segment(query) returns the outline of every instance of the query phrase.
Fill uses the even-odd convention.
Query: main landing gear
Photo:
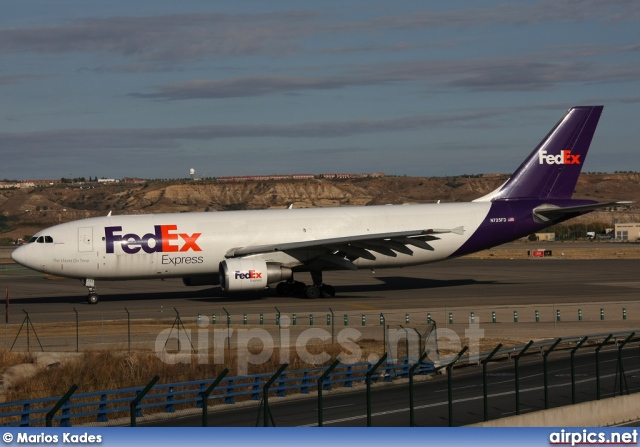
[[[308,286],[305,283],[293,280],[293,277],[286,281],[279,283],[276,287],[276,292],[282,296],[291,296],[289,295],[301,296],[310,299],[335,297],[335,287],[322,283],[322,272],[311,272],[313,284]]]
[[[89,292],[87,298],[88,305],[89,304],[97,304],[99,301],[99,296],[96,289],[94,279],[90,278],[86,278],[83,280],[83,284],[87,287]]]

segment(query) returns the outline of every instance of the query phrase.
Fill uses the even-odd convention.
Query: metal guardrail
[[[61,405],[61,414],[52,418],[62,427],[72,427],[72,420],[84,419],[83,424],[107,424],[110,417],[125,418],[131,409],[130,404],[145,387],[140,386],[131,388],[75,394]],[[178,407],[200,409],[204,406],[203,397],[208,387],[213,383],[214,379],[208,380],[174,383],[153,386],[148,393],[135,407],[135,417],[143,417],[143,411],[154,413],[174,413]],[[15,418],[14,421],[0,423],[0,426],[16,426],[25,427],[45,424],[46,414],[61,400],[61,396],[0,404],[0,420]],[[234,404],[238,398],[260,401],[262,388],[273,374],[266,373],[246,376],[226,377],[221,380],[216,391],[210,394],[207,400],[221,400],[225,404]],[[276,381],[276,386],[269,392],[283,398],[289,392],[297,392],[305,395],[318,386],[318,380],[328,367],[283,372]],[[334,369],[323,383],[323,390],[331,390],[333,386],[352,387],[355,382],[364,382],[372,364],[364,362],[347,365],[340,365]],[[409,370],[419,359],[399,359],[399,364],[387,364],[379,368],[377,373],[372,375],[372,380],[381,380],[389,382],[396,378],[409,377]],[[416,371],[417,375],[435,372],[434,363],[422,361]]]

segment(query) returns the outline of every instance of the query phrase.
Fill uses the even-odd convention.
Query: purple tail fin
[[[581,106],[571,108],[542,141],[494,197],[492,200],[529,198],[550,199],[570,199],[572,195],[587,154],[590,144],[604,106]]]

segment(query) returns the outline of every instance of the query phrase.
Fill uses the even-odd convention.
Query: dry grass
[[[79,385],[76,394],[108,390],[114,390],[144,386],[157,374],[160,378],[158,384],[211,380],[218,376],[226,366],[230,371],[229,376],[234,376],[238,365],[238,358],[234,354],[226,357],[224,365],[215,365],[213,356],[209,357],[207,364],[200,364],[201,358],[194,354],[189,359],[190,363],[169,364],[162,361],[153,351],[143,351],[125,352],[114,350],[88,351],[67,359],[54,366],[39,368],[34,375],[17,380],[5,391],[4,402],[12,402],[54,396],[61,396],[74,384]],[[281,352],[276,348],[268,360],[258,365],[248,364],[248,374],[273,373],[280,367]],[[307,349],[311,355],[325,353],[331,357],[327,364],[344,351],[340,346],[318,344],[308,344]],[[0,351],[0,365],[23,363],[35,363],[30,354],[16,354]],[[325,366],[308,364],[297,356],[294,348],[289,353],[289,364],[288,371]],[[369,340],[363,340],[361,348],[365,353],[382,352],[382,343]],[[181,403],[178,399],[175,403],[176,410],[195,407],[194,403]],[[74,424],[95,422],[95,416],[74,419]],[[3,418],[0,414],[0,425],[19,421],[17,416]],[[163,397],[154,397],[150,394],[144,403],[165,402]],[[235,380],[235,386],[245,384],[248,388],[255,384],[252,380]],[[108,416],[110,420],[119,417],[128,417],[128,412],[122,411]],[[74,404],[96,402],[97,397],[82,400],[74,399]],[[111,398],[122,398],[128,401],[132,399],[132,394],[121,393]],[[21,406],[5,407],[4,413],[23,410]],[[46,410],[52,404],[33,404],[30,409],[42,408]],[[249,348],[250,354],[260,354],[260,348]],[[223,399],[211,399],[210,404],[223,404]],[[239,401],[251,399],[248,395],[235,399]],[[186,387],[175,387],[174,392],[186,390]],[[288,384],[301,383],[302,379]],[[38,423],[31,425],[43,425]]]
[[[41,367],[35,375],[21,379],[5,391],[5,401],[9,402],[51,396],[61,396],[75,383],[79,386],[78,393],[126,388],[146,385],[156,374],[161,377],[159,384],[204,380],[210,380],[218,376],[226,366],[230,371],[232,376],[238,369],[238,357],[232,352],[231,356],[226,356],[224,365],[215,365],[213,356],[209,356],[207,363],[202,364],[202,359],[195,355],[185,359],[189,363],[170,364],[164,362],[153,352],[145,351],[124,352],[113,350],[83,352],[74,358],[70,358],[53,367]],[[276,347],[272,356],[263,363],[255,365],[247,364],[249,374],[272,373],[280,367],[281,354]],[[327,353],[332,360],[344,350],[341,346],[311,344],[306,348],[311,355]],[[28,354],[16,354],[0,351],[0,365],[34,363]],[[289,371],[293,370],[324,366],[307,364],[297,354],[294,348],[289,353]],[[360,342],[365,356],[371,353],[381,354],[383,346],[379,341],[364,340]],[[250,349],[251,354],[260,354],[260,349]]]

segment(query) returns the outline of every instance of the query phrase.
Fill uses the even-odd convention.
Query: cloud
[[[262,138],[266,137],[287,138],[333,138],[384,132],[409,131],[441,126],[446,124],[453,126],[474,124],[503,112],[484,110],[465,114],[436,116],[413,116],[394,119],[378,120],[325,121],[278,125],[225,125],[195,126],[179,128],[143,129],[72,129],[17,133],[0,132],[0,146],[22,153],[41,152],[43,148],[60,154],[75,155],[83,154],[88,150],[122,149],[126,151],[140,148],[153,150],[174,149],[181,146],[180,142],[185,140],[208,141],[225,138]]]
[[[640,76],[640,63],[634,62],[628,63],[601,65],[590,62],[576,61],[551,61],[529,55],[513,58],[488,58],[482,59],[422,61],[370,65],[353,67],[344,74],[321,77],[287,76],[263,76],[241,77],[222,80],[194,80],[158,86],[155,93],[130,93],[133,97],[164,100],[215,99],[235,97],[250,97],[280,94],[294,94],[307,91],[332,89],[336,90],[349,87],[380,85],[411,81],[428,83],[443,87],[463,88],[472,91],[536,91],[553,89],[565,83],[612,82],[636,81]]]
[[[506,3],[484,8],[471,8],[446,11],[430,11],[360,20],[346,20],[336,16],[330,17],[311,11],[300,11],[254,14],[175,14],[146,17],[85,18],[56,26],[31,28],[0,29],[0,53],[42,53],[99,52],[116,54],[142,61],[160,63],[147,65],[155,69],[161,65],[197,60],[216,55],[237,56],[257,55],[278,56],[310,51],[305,45],[309,37],[363,34],[370,35],[392,30],[447,28],[463,28],[499,25],[530,25],[538,23],[573,22],[596,20],[607,23],[633,19],[640,15],[640,8],[636,0],[619,0],[615,1],[587,0],[576,2],[572,0],[546,0],[534,3]],[[374,51],[377,45],[361,45],[362,51]],[[351,51],[358,48],[353,46],[326,51]],[[389,51],[388,43],[380,44],[381,51]],[[322,52],[314,47],[311,51]]]
[[[223,14],[181,14],[147,17],[115,17],[102,19],[90,18],[73,21],[69,24],[49,27],[9,29],[0,30],[0,52],[64,53],[69,52],[104,52],[136,57],[142,60],[161,61],[181,61],[198,59],[206,55],[231,55],[266,54],[273,55],[290,53],[298,48],[299,43],[289,39],[310,34],[308,23],[317,20],[317,14],[304,12],[284,12],[286,13],[233,15]]]
[[[5,85],[12,85],[21,83],[25,81],[36,79],[40,79],[45,78],[45,76],[25,74],[16,74],[10,75],[0,76],[0,86]]]
[[[379,84],[382,80],[350,76],[314,77],[279,76],[254,76],[252,77],[242,77],[226,80],[194,80],[160,86],[158,93],[131,93],[133,97],[170,100],[201,99],[259,96],[282,93],[293,93],[308,90],[317,90],[338,89],[355,85],[362,85]]]

